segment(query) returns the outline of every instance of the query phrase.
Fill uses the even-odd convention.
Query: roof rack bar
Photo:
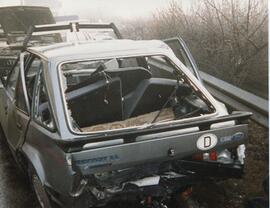
[[[30,26],[26,34],[26,36],[23,42],[22,49],[21,48],[22,51],[26,50],[28,44],[31,38],[34,31],[34,27],[32,26]]]
[[[117,37],[117,38],[122,39],[122,36],[120,32],[114,23],[104,24],[100,23],[102,24],[97,24],[81,23],[77,23],[79,22],[75,23],[76,25],[77,31],[79,31],[79,29],[112,29],[115,33]]]
[[[24,40],[22,50],[25,50],[34,32],[47,32],[61,30],[69,30],[72,32],[74,32],[74,27],[73,27],[75,24],[76,32],[79,32],[80,29],[112,29],[118,39],[123,39],[123,38],[120,32],[114,23],[93,23],[95,24],[87,23],[71,22],[71,23],[56,25],[58,24],[52,25],[54,24],[48,25],[42,25],[30,26],[27,32],[26,37]]]
[[[112,28],[119,39],[123,39],[123,37],[120,32],[119,30],[114,23],[110,23],[111,27]]]
[[[48,31],[63,30],[70,30],[72,33],[73,28],[72,30],[72,23],[68,23],[70,24],[62,25],[48,25],[34,26],[34,28],[33,32],[43,32]]]

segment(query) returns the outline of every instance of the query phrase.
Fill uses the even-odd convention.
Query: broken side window
[[[41,69],[40,72],[37,82],[36,93],[34,105],[34,117],[36,122],[37,122],[46,128],[52,131],[56,130],[55,129],[55,125],[49,100],[47,90],[44,79],[43,74]]]
[[[42,61],[37,57],[31,57],[31,60],[28,62],[30,62],[26,68],[25,66],[25,79],[26,89],[28,96],[30,108],[31,108],[32,104],[33,95],[35,82],[39,71],[42,66]]]
[[[27,114],[28,110],[27,112],[27,107],[25,98],[23,86],[21,77],[19,77],[16,89],[16,100],[15,98],[16,105],[18,108]]]
[[[20,62],[21,61],[17,60],[15,65],[10,74],[8,78],[7,86],[7,90],[12,97],[15,95],[15,90],[19,74],[20,66]]]

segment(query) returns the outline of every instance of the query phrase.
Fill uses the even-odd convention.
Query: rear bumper
[[[130,201],[144,198],[150,196],[157,198],[164,198],[162,199],[170,198],[173,194],[180,193],[186,189],[186,188],[211,178],[212,177],[216,178],[217,177],[222,179],[227,178],[240,178],[243,172],[242,166],[232,165],[219,165],[216,163],[203,162],[185,161],[175,161],[175,166],[180,167],[182,172],[180,173],[171,174],[170,176],[165,173],[159,176],[159,182],[155,185],[138,186],[138,183],[131,181],[127,181],[122,183],[123,186],[99,190],[98,187],[100,186],[91,186],[90,184],[86,186],[83,193],[77,197],[70,197],[58,198],[58,203],[63,207],[74,207],[86,208],[94,206],[101,206],[105,205],[109,202],[113,201],[126,200]]]
[[[223,164],[216,162],[204,162],[192,161],[182,160],[180,161],[179,162],[180,166],[187,170],[194,172],[201,177],[207,177],[224,178],[222,179],[231,178],[240,178],[243,176],[244,172],[244,166],[239,164]]]
[[[170,176],[165,174],[159,176],[160,178],[158,184],[152,185],[139,186],[136,182],[132,181],[126,181],[120,189],[111,188],[99,190],[98,187],[92,187],[88,185],[80,196],[76,197],[63,197],[57,198],[58,204],[62,207],[71,208],[81,208],[98,207],[106,205],[110,202],[122,200],[125,201],[136,201],[144,199],[148,196],[151,196],[157,199],[169,199],[173,194],[182,192],[188,187],[201,181],[201,178],[192,173],[186,174],[180,174],[174,173],[177,175],[172,175]]]

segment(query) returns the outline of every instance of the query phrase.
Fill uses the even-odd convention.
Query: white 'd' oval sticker
[[[202,137],[201,135],[197,141],[197,148],[204,151],[207,150],[211,149],[216,146],[218,139],[217,141],[217,136],[213,134],[209,133],[207,134],[203,134]]]

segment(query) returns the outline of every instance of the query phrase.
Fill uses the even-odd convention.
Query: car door
[[[30,119],[30,112],[32,100],[31,99],[31,95],[34,87],[35,79],[38,70],[40,65],[40,61],[33,56],[26,52],[20,56],[20,68],[15,90],[14,98],[10,104],[8,112],[8,117],[7,122],[8,128],[7,135],[9,144],[14,151],[16,149],[23,143],[25,135]]]
[[[177,58],[191,71],[198,80],[202,82],[197,65],[189,49],[183,39],[179,37],[176,37],[172,38],[163,40],[173,51]]]
[[[29,107],[26,101],[24,85],[24,54],[21,54],[17,64],[14,69],[14,74],[16,73],[17,80],[13,82],[16,82],[12,85],[12,89],[8,90],[10,89],[7,87],[7,91],[9,94],[7,101],[7,126],[7,130],[6,135],[8,139],[8,142],[13,151],[14,150],[15,150],[17,146],[18,142],[23,134],[27,126],[29,119]]]
[[[20,62],[18,58],[15,63],[13,68],[9,74],[7,80],[6,85],[2,84],[0,92],[1,103],[0,108],[1,114],[0,119],[2,128],[6,136],[8,135],[8,119],[9,111],[10,113],[12,106],[13,101],[14,103],[15,95],[15,91],[18,78],[19,74]]]

